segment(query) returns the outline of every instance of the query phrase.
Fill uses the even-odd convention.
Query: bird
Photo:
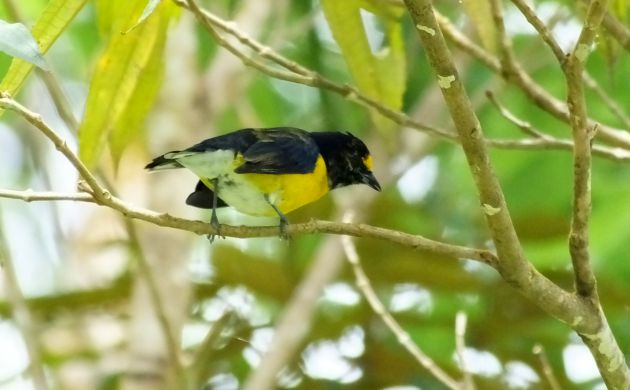
[[[220,224],[216,212],[218,208],[229,206],[244,214],[267,217],[278,215],[281,237],[288,238],[287,231],[288,220],[285,214],[317,200],[331,190],[355,184],[365,184],[377,191],[381,191],[381,186],[372,171],[372,156],[363,141],[348,132],[331,131],[311,132],[294,127],[275,127],[271,128],[245,128],[204,140],[184,150],[171,151],[153,159],[145,168],[150,171],[185,168],[193,172],[199,179],[194,190],[186,199],[186,204],[203,209],[212,209],[210,224],[220,236]],[[211,243],[216,235],[208,235]]]

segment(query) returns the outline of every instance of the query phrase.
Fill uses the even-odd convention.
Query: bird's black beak
[[[381,187],[379,183],[375,177],[372,172],[367,172],[363,174],[363,183],[380,192],[381,191]]]

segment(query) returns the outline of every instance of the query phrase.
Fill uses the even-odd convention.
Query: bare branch
[[[566,77],[567,87],[567,105],[569,109],[574,141],[574,184],[573,211],[569,241],[570,251],[574,270],[577,293],[586,297],[596,297],[596,282],[590,262],[589,247],[589,221],[591,209],[591,144],[595,129],[590,127],[588,123],[582,78],[584,66],[596,34],[597,29],[603,18],[606,7],[606,1],[593,0],[590,4],[585,22],[577,43],[563,66]]]
[[[522,139],[518,140],[496,139],[487,140],[488,145],[500,149],[543,150],[563,150],[572,151],[575,147],[572,139],[544,138],[537,138],[535,139]],[[630,161],[630,151],[626,149],[597,145],[593,145],[592,150],[593,154],[607,159],[612,161],[625,162]]]
[[[534,128],[530,123],[525,121],[518,118],[513,114],[505,107],[499,103],[494,94],[490,91],[486,91],[486,96],[490,101],[498,110],[501,115],[509,121],[515,125],[522,131],[526,134],[539,139],[551,140],[553,137],[548,136],[540,131]]]
[[[550,49],[560,64],[564,63],[565,57],[565,52],[562,50],[549,29],[545,24],[536,14],[534,10],[530,8],[528,4],[523,0],[512,0],[512,2],[521,12],[532,26],[538,32],[540,36]]]
[[[555,138],[535,128],[528,122],[517,117],[499,102],[491,91],[487,91],[486,94],[491,103],[496,107],[501,115],[520,129],[525,133],[532,136],[534,139],[512,140],[487,140],[488,144],[497,148],[522,149],[528,150],[535,149],[563,149],[573,151],[574,147],[573,140]],[[614,148],[598,145],[593,145],[592,150],[593,154],[615,161],[630,161],[630,151],[620,148]]]
[[[431,0],[404,0],[412,17],[430,63],[435,73],[443,96],[457,130],[480,196],[480,202],[500,259],[499,270],[508,281],[514,282],[525,277],[521,272],[528,266],[509,214],[503,193],[489,158],[481,127],[457,71],[433,13]]]
[[[29,189],[22,191],[0,189],[0,198],[15,199],[27,202],[42,201],[72,201],[96,203],[92,195],[85,193],[63,193],[43,191],[41,192]]]
[[[220,45],[234,54],[247,66],[251,66],[272,77],[317,88],[328,90],[371,109],[375,110],[385,117],[402,126],[414,128],[445,139],[455,140],[456,136],[452,132],[422,123],[410,118],[404,113],[391,109],[380,102],[365,95],[354,86],[338,83],[324,77],[320,74],[284,57],[269,47],[261,44],[240,30],[234,22],[229,22],[222,19],[206,10],[200,8],[194,0],[175,0],[178,5],[185,7],[194,13],[203,26],[210,32]],[[216,32],[215,27],[235,37],[243,44],[249,47],[262,58],[266,58],[291,72],[282,71],[250,58],[234,47],[230,42],[223,38]]]
[[[237,57],[246,65],[254,68],[271,77],[313,87],[326,89],[352,100],[367,107],[375,109],[383,115],[398,124],[433,134],[443,139],[453,142],[459,142],[449,130],[439,128],[415,121],[403,113],[389,109],[378,102],[364,95],[354,87],[336,83],[311,70],[284,57],[269,47],[258,42],[240,30],[235,23],[227,21],[205,10],[198,7],[194,1],[189,5],[179,0],[174,0],[178,4],[192,10],[218,43]],[[492,69],[499,72],[501,65],[497,59],[470,41],[453,26],[447,18],[437,14],[437,18],[450,39],[452,39],[472,55],[479,59]],[[527,140],[497,140],[488,142],[493,147],[514,149],[565,150],[571,150],[573,146],[567,146],[568,140],[531,141]],[[252,49],[262,57],[270,60],[282,66],[291,72],[282,71],[248,56],[238,49],[230,42],[219,34],[215,29],[219,29],[235,37],[240,42]],[[626,160],[625,153],[619,148],[613,150],[599,149],[596,154],[612,160]],[[536,86],[530,78],[525,91],[532,93]],[[540,88],[535,94],[544,101],[546,92]],[[520,67],[516,70],[524,77],[528,77]],[[558,100],[549,104],[562,105]],[[563,109],[556,106],[555,111]],[[630,148],[630,139],[627,146]]]
[[[532,353],[538,358],[544,378],[546,379],[548,385],[551,390],[561,390],[562,388],[559,383],[557,379],[549,362],[543,346],[540,344],[536,344],[533,348]]]
[[[397,338],[398,342],[416,359],[416,361],[438,380],[451,390],[461,390],[462,388],[458,381],[452,378],[444,371],[427,355],[414,343],[411,337],[393,317],[387,310],[372,287],[369,280],[360,263],[359,257],[351,238],[347,236],[343,236],[341,240],[344,252],[348,261],[352,267],[352,270],[356,280],[356,284],[363,294],[370,306]],[[347,222],[352,220],[352,216],[348,213],[343,219]]]
[[[462,50],[482,62],[493,71],[523,91],[533,103],[563,122],[570,123],[570,115],[566,104],[550,94],[538,84],[519,66],[505,69],[497,58],[472,41],[444,17],[436,12],[436,17],[439,21],[440,27],[446,38]],[[601,124],[597,137],[611,145],[630,150],[630,135],[626,131]],[[589,126],[593,126],[596,122],[592,119],[588,119]]]
[[[289,234],[293,236],[308,234],[324,233],[378,239],[390,242],[417,250],[421,250],[456,259],[463,259],[479,261],[495,268],[497,262],[496,255],[488,250],[472,248],[444,243],[420,236],[364,224],[352,224],[318,220],[312,220],[305,223],[292,224],[287,227]],[[215,234],[216,232],[210,224],[204,222],[184,219],[132,206],[115,197],[111,197],[109,202],[105,203],[94,198],[88,194],[69,194],[44,192],[0,190],[0,198],[5,198],[29,201],[43,201],[66,200],[95,203],[114,209],[127,217],[142,220],[160,226],[188,231],[201,235]],[[245,238],[260,237],[271,237],[279,235],[279,228],[275,226],[257,227],[221,225],[221,234],[227,237]]]
[[[604,104],[608,107],[609,111],[614,115],[622,122],[626,129],[630,131],[630,117],[618,103],[614,99],[610,97],[607,93],[595,79],[593,79],[587,71],[583,71],[583,78],[586,85],[588,87],[596,93]]]
[[[458,75],[454,64],[434,15],[431,0],[404,0],[411,15],[432,67],[436,74],[446,103],[459,133],[460,139],[479,193],[481,205],[497,249],[499,260],[497,268],[506,281],[548,313],[582,331],[596,331],[601,325],[600,319],[593,315],[593,307],[563,290],[538,272],[525,258],[509,214],[500,186],[492,168],[480,126]]]
[[[467,324],[467,316],[465,312],[460,311],[456,314],[455,323],[455,332],[456,350],[461,370],[464,376],[463,385],[463,390],[474,390],[475,386],[471,372],[469,371],[465,357],[465,351],[466,347],[465,340],[465,336]]]

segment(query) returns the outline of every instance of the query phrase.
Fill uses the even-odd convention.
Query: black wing
[[[258,140],[242,152],[245,162],[234,170],[237,173],[291,174],[300,174],[313,172],[319,153],[319,148],[308,132],[296,128],[282,127],[278,128],[262,129],[256,132]]]
[[[182,151],[173,151],[158,157],[145,167],[149,169],[158,169],[179,168],[183,167],[176,159],[195,154],[219,150],[232,150],[235,155],[242,154],[245,162],[235,169],[235,173],[259,173],[276,174],[309,173],[313,171],[319,154],[319,148],[309,133],[301,129],[289,127],[277,127],[279,128],[257,129],[249,128],[207,139]]]
[[[204,209],[213,209],[213,202],[214,192],[206,186],[200,180],[196,186],[194,191],[187,197],[186,202],[188,205]],[[221,198],[217,198],[217,208],[228,206]]]

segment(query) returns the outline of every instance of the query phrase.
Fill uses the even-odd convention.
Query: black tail
[[[194,192],[189,195],[186,200],[186,204],[196,207],[204,209],[213,209],[213,202],[214,192],[206,186],[200,181],[198,181]],[[217,208],[229,206],[221,198],[217,198]]]
[[[166,154],[153,159],[153,161],[145,166],[145,169],[150,170],[157,170],[170,169],[183,168],[183,166],[178,162],[176,160],[165,158]]]

